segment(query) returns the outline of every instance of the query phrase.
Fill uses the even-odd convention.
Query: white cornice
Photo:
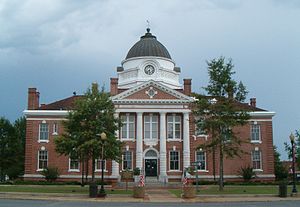
[[[24,110],[23,112],[25,116],[66,116],[69,112],[70,111],[64,110]]]
[[[277,113],[270,111],[253,111],[255,112],[251,112],[249,113],[251,117],[272,117]]]

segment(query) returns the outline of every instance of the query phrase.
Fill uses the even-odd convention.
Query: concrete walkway
[[[193,199],[187,199],[179,198],[172,194],[166,189],[147,189],[145,198],[133,198],[132,195],[110,194],[105,198],[89,198],[88,195],[78,194],[71,194],[49,193],[28,193],[6,192],[0,192],[0,199],[12,199],[35,200],[46,200],[69,201],[80,201],[103,202],[162,202],[171,203],[192,202],[199,202],[203,203],[210,202],[233,202],[262,201],[281,201],[296,200],[300,200],[300,197],[293,197],[281,198],[277,196],[273,195],[217,195],[199,195]]]

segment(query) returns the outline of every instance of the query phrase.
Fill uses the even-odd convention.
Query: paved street
[[[100,203],[96,202],[83,202],[61,201],[51,201],[29,200],[20,200],[0,199],[0,207],[42,207],[40,206],[47,207],[83,207],[81,206],[88,207],[104,206],[113,207],[140,207],[141,205],[147,207],[162,206],[166,206],[170,207],[175,206],[186,206],[190,207],[193,206],[218,207],[220,206],[225,207],[241,207],[239,206],[248,207],[270,206],[275,207],[296,207],[300,206],[300,201],[287,201],[265,202],[237,202],[215,203],[144,203],[108,203],[104,202]]]

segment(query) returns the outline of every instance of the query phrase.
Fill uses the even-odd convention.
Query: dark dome
[[[141,38],[137,43],[135,43],[129,51],[126,57],[126,59],[132,58],[134,57],[151,56],[162,57],[166,58],[171,59],[171,57],[164,45],[163,45],[158,41],[157,41],[156,37],[151,34],[149,28],[147,28],[147,33],[143,36]]]

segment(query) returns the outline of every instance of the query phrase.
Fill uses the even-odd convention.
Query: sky
[[[166,0],[97,0],[0,0],[0,115],[5,117],[12,121],[20,117],[27,104],[27,91],[29,87],[36,87],[40,93],[40,103],[48,103],[68,97],[75,91],[79,94],[83,94],[92,82],[97,82],[109,89],[109,83],[110,77],[117,77],[116,67],[120,66],[130,48],[144,33],[149,19],[151,31],[161,43],[165,45],[177,66],[181,67],[181,78],[193,78],[193,92],[204,93],[203,87],[208,84],[208,77],[206,61],[222,56],[233,59],[235,73],[234,79],[244,82],[249,92],[247,99],[256,97],[258,107],[276,112],[273,124],[273,132],[274,142],[278,147],[283,159],[286,159],[283,143],[289,140],[290,133],[300,128],[299,92],[300,84],[300,1],[296,0]]]

